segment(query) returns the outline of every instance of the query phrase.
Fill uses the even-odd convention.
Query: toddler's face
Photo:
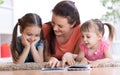
[[[88,31],[90,32],[86,31],[88,32],[82,32],[82,38],[83,42],[86,46],[87,48],[91,49],[95,49],[97,47],[98,43],[99,39],[100,41],[100,36],[98,35],[93,31]]]
[[[40,40],[40,36],[41,28],[40,28],[37,26],[29,26],[31,27],[27,27],[23,30],[22,35],[23,33],[25,37],[29,43],[34,43],[32,42],[36,41]]]

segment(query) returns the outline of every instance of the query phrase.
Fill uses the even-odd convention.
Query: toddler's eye
[[[84,36],[81,37],[84,38]]]
[[[87,38],[90,38],[90,36],[87,36]]]

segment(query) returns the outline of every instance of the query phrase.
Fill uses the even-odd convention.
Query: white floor
[[[12,58],[10,57],[8,58],[0,58],[0,63],[3,63],[12,62]]]

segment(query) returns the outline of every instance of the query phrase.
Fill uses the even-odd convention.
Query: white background
[[[14,0],[14,23],[16,23],[18,18],[19,18],[28,12],[31,12],[39,14],[41,16],[43,23],[44,23],[51,20],[51,11],[58,2],[62,0]],[[81,22],[83,22],[88,19],[95,18],[101,18],[101,15],[105,13],[105,10],[100,3],[100,1],[98,0],[71,0],[74,1],[76,6],[77,6],[78,9],[80,14]]]

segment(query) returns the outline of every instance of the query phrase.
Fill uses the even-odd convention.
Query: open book
[[[69,71],[77,71],[86,70],[90,70],[90,66],[88,65],[78,64],[80,65],[68,66],[67,69]]]
[[[86,70],[90,70],[90,66],[89,65],[85,65],[79,64],[80,65],[68,66],[64,68],[42,68],[42,71],[77,71]]]

